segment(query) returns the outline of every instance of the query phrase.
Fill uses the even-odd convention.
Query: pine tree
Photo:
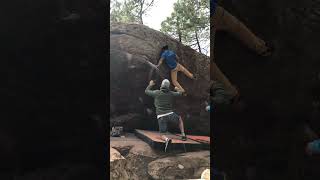
[[[210,25],[209,21],[210,19],[209,0],[200,0],[196,1],[192,0],[178,0],[178,2],[174,4],[174,12],[166,20],[162,22],[161,27],[161,31],[177,39],[181,42],[192,47],[197,50],[201,53],[207,54],[209,52],[202,52],[207,50],[209,47],[209,43],[205,46],[204,42],[209,42],[210,36]]]

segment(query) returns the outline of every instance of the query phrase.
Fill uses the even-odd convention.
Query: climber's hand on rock
[[[155,83],[152,79],[149,83],[149,86],[154,86],[155,84]]]

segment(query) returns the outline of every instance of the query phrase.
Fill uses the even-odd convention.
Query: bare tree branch
[[[154,5],[154,0],[152,0],[148,5],[143,11],[143,14],[149,7]]]

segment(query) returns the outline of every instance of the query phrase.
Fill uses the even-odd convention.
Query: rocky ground
[[[110,179],[115,180],[127,180],[125,179],[140,180],[165,179],[185,179],[200,178],[203,171],[210,168],[210,151],[204,151],[181,153],[177,152],[168,154],[152,149],[148,144],[134,136],[133,134],[126,134],[123,138],[119,137],[110,139]]]

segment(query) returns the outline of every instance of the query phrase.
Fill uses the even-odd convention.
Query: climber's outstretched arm
[[[164,59],[162,58],[161,58],[158,63],[157,67],[158,67],[163,63]]]
[[[176,54],[176,59],[177,61],[180,60],[179,56],[177,55]]]
[[[149,83],[149,84],[145,90],[145,94],[152,97],[155,97],[157,93],[157,91],[154,91],[150,89],[155,85],[155,84],[153,80],[152,79]]]

